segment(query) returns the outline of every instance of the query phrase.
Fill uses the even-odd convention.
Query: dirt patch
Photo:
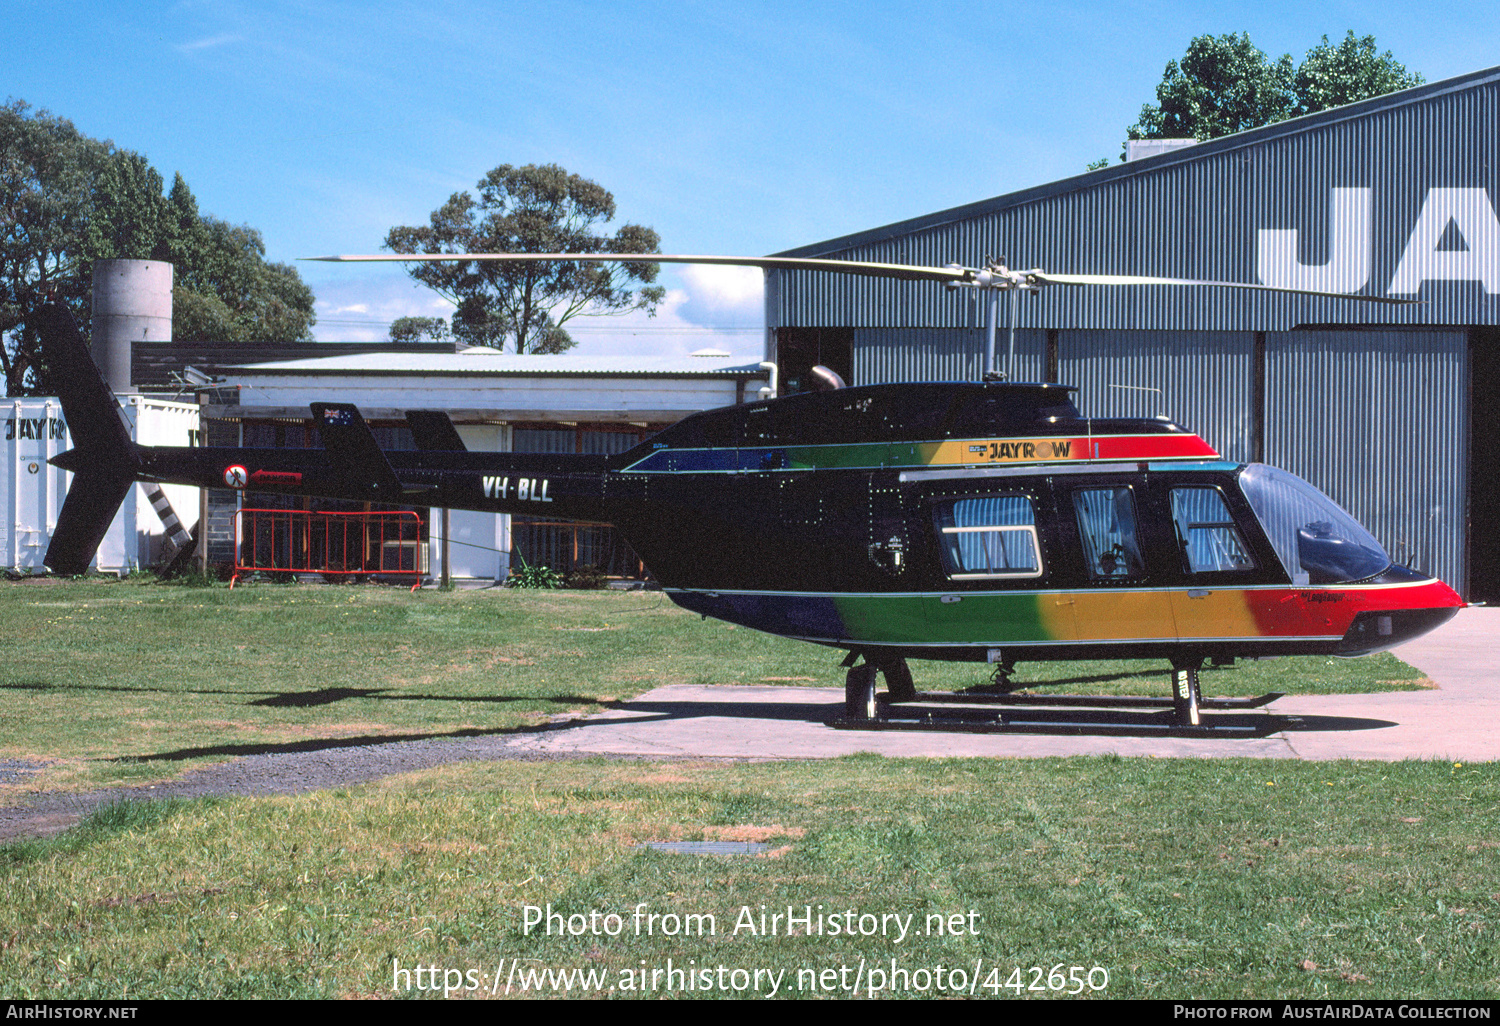
[[[785,837],[799,838],[805,835],[805,829],[798,827],[787,827],[779,824],[759,825],[741,824],[737,825],[708,827],[704,829],[704,834],[712,840],[763,842],[772,838]]]
[[[13,759],[0,759],[0,784],[12,784],[24,782],[28,778],[40,772],[45,768],[52,764],[52,760],[42,759]]]
[[[53,812],[34,815],[21,820],[11,821],[0,821],[0,843],[6,843],[18,840],[51,837],[77,825],[83,817],[83,812]]]

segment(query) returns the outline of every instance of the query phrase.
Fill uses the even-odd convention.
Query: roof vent
[[[1152,139],[1130,140],[1126,141],[1126,163],[1153,157],[1177,150],[1197,145],[1198,140],[1190,138],[1183,139]]]

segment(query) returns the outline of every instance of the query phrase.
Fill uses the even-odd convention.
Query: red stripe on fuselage
[[[1324,635],[1344,636],[1359,613],[1463,607],[1465,603],[1449,586],[1437,579],[1405,585],[1326,586],[1245,592],[1246,599],[1261,637]]]
[[[1077,439],[1085,445],[1093,444],[1088,455],[1099,460],[1153,460],[1179,458],[1216,459],[1221,456],[1198,435],[1170,435],[1095,436],[1090,439]]]

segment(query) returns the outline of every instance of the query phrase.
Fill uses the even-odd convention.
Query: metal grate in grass
[[[674,854],[712,856],[758,855],[770,850],[770,845],[758,842],[738,841],[690,841],[674,842],[654,841],[642,843],[636,846]]]

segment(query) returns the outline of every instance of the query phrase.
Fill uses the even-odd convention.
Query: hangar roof
[[[445,409],[460,423],[520,421],[671,423],[690,413],[744,401],[746,392],[767,375],[758,365],[730,358],[548,355],[515,355],[480,348],[459,354],[375,353],[280,361],[220,369],[229,380],[211,404],[210,415],[222,418],[306,418],[308,402],[335,398],[358,404],[368,419],[399,419],[407,409]]]
[[[1404,90],[1203,142],[1194,146],[1110,167],[871,229],[779,252],[772,256],[817,257],[879,243],[957,221],[967,220],[1070,193],[1138,176],[1153,174],[1174,166],[1200,162],[1214,156],[1416,104],[1448,94],[1462,92],[1487,84],[1500,83],[1500,67],[1494,67]]]

